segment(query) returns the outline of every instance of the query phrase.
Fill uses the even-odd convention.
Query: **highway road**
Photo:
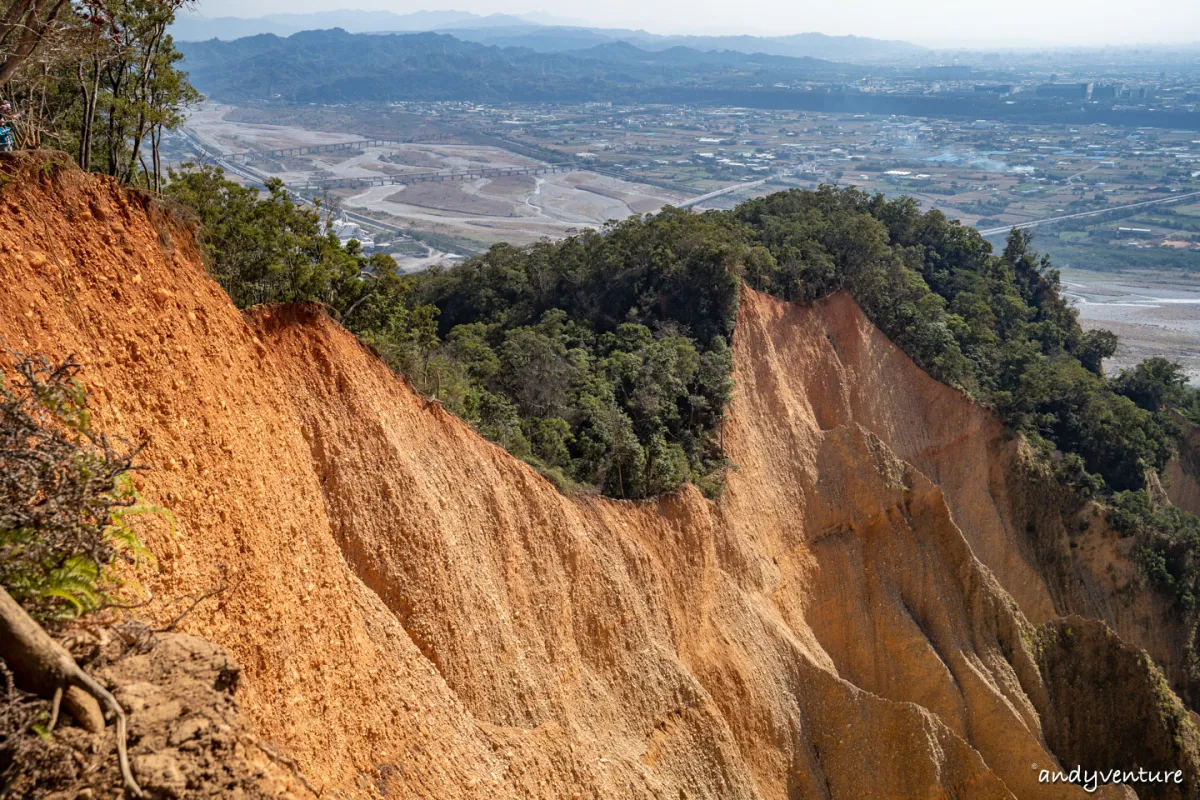
[[[677,205],[678,208],[688,208],[713,198],[727,194],[746,188],[753,188],[764,184],[771,178],[766,178],[754,181],[738,183],[682,202]]]
[[[1200,191],[1169,197],[1112,207],[1091,211],[1042,219],[1008,226],[989,229],[978,231],[984,236],[988,236],[1006,233],[1013,228],[1022,229],[1034,228],[1039,226],[1056,222],[1095,216],[1121,210],[1182,201],[1191,198],[1200,199]]]

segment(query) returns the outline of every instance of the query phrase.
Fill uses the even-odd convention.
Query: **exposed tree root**
[[[113,695],[79,667],[69,653],[50,636],[4,589],[0,586],[0,656],[7,664],[19,687],[54,702],[54,721],[57,722],[57,708],[63,701],[84,726],[89,724],[87,702],[77,698],[87,696],[115,719],[118,760],[126,792],[138,798],[146,797],[131,774],[127,746],[127,719],[124,711]],[[71,688],[79,690],[72,699]]]

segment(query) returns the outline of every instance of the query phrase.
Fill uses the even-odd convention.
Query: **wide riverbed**
[[[1109,374],[1153,356],[1159,355],[1181,362],[1194,385],[1200,385],[1200,279],[1176,273],[1131,273],[1119,274],[1063,269],[1062,274],[1064,292],[1080,311],[1080,321],[1085,329],[1108,328],[1122,339],[1117,355],[1106,364]]]

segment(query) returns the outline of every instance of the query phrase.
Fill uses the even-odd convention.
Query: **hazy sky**
[[[250,17],[282,12],[298,12],[351,8],[406,13],[419,10],[459,10],[480,13],[522,13],[536,10],[583,20],[595,26],[644,28],[657,33],[725,33],[782,34],[812,31],[898,39],[941,46],[961,44],[1119,44],[1200,42],[1200,0],[1002,0],[819,0],[815,2],[776,0],[561,0],[435,0],[431,2],[389,2],[385,0],[354,0],[341,4],[324,0],[199,0],[198,13],[206,17],[229,16]]]

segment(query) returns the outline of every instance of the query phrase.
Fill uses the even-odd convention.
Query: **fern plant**
[[[139,515],[152,514],[166,517],[174,525],[168,510],[142,502],[130,476],[139,447],[118,447],[94,430],[87,392],[77,378],[81,366],[70,359],[57,364],[40,357],[17,355],[11,377],[0,378],[0,584],[36,618],[45,623],[63,622],[96,611],[111,600],[111,592],[120,585],[114,569],[119,560],[133,562],[150,557],[131,524]]]

